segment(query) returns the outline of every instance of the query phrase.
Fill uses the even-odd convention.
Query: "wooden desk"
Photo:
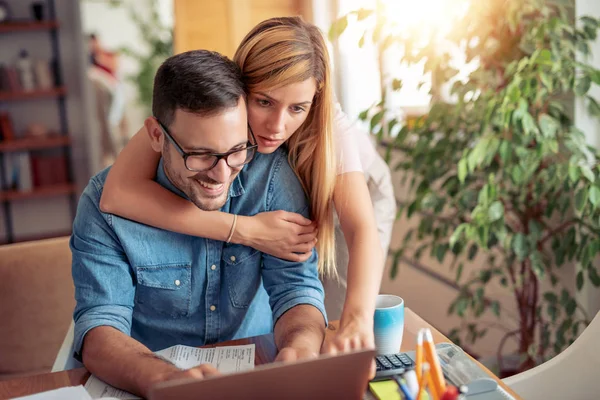
[[[86,369],[81,368],[72,370],[45,374],[5,381],[0,381],[0,399],[5,399],[33,394],[63,387],[69,386],[84,385],[90,374]],[[450,342],[447,338],[408,308],[405,308],[405,324],[403,340],[401,348],[402,351],[410,351],[415,349],[416,338],[418,330],[425,327],[431,328],[435,342]],[[212,347],[249,344],[254,343],[256,347],[255,354],[256,354],[255,363],[257,365],[268,363],[273,361],[276,355],[276,349],[272,334],[270,334],[261,336],[224,342]],[[488,370],[476,361],[488,374],[499,382],[501,386],[516,399],[520,399],[514,392]],[[327,331],[328,336],[334,334],[338,326],[337,321],[331,323]]]

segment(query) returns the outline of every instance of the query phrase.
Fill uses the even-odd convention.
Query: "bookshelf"
[[[58,29],[59,25],[58,21],[10,21],[8,22],[0,23],[0,33],[13,33],[44,30]]]
[[[69,133],[67,117],[66,98],[68,91],[64,84],[59,36],[60,22],[56,19],[55,0],[45,0],[44,4],[45,10],[45,20],[38,21],[21,19],[0,23],[0,47],[3,41],[22,42],[22,48],[30,50],[26,44],[38,39],[36,35],[49,35],[50,59],[54,68],[52,88],[29,90],[31,91],[18,90],[19,85],[13,85],[0,91],[0,108],[8,108],[15,112],[17,124],[22,127],[39,122],[34,115],[31,121],[24,110],[44,108],[49,114],[56,113],[58,126],[47,126],[48,131],[61,132],[42,136],[29,136],[21,131],[13,131],[9,136],[0,134],[0,219],[4,224],[5,238],[0,237],[0,243],[11,243],[34,239],[33,235],[25,237],[15,231],[13,223],[13,213],[17,202],[29,201],[18,206],[21,213],[31,207],[46,207],[45,199],[62,197],[69,200],[70,224],[75,214],[77,188],[71,163],[71,151],[72,141]],[[35,237],[43,238],[69,234],[61,223],[59,227],[43,226]],[[60,178],[49,179],[48,171],[57,173],[53,166],[62,166],[62,170],[57,174]],[[23,184],[22,176],[28,176],[27,184]],[[29,104],[34,101],[41,104],[34,106]],[[7,128],[0,123],[0,131]],[[49,165],[51,159],[59,161]],[[35,50],[30,56],[36,59]],[[15,175],[19,184],[15,185]]]
[[[52,97],[65,96],[67,92],[65,87],[57,87],[45,90],[23,91],[6,92],[4,91],[0,92],[0,101],[9,101],[30,100],[35,99]]]

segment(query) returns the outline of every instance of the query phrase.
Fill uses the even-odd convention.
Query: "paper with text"
[[[203,364],[210,364],[223,373],[230,373],[254,369],[255,349],[254,343],[249,345],[216,347],[217,348],[199,348],[180,345],[174,346],[155,352],[156,355],[172,363],[180,369],[188,369]],[[129,399],[140,399],[137,396],[109,385],[93,375],[88,379],[85,387],[92,398],[95,399],[111,397],[124,400]]]
[[[16,398],[13,400],[93,400],[82,385],[76,386],[66,387],[58,389],[27,396]]]

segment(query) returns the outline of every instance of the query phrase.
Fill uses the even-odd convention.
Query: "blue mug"
[[[404,328],[404,302],[402,298],[394,295],[378,295],[376,301],[376,307],[374,317],[374,332],[375,346],[378,354],[394,354],[400,352]]]

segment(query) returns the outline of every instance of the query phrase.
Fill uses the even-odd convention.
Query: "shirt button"
[[[235,256],[231,256],[230,259],[233,263],[234,262],[236,261],[236,257]]]
[[[211,304],[210,309],[211,311],[215,311],[216,310],[216,306],[212,305]]]
[[[215,270],[216,269],[216,265],[212,265],[211,268],[211,270]]]
[[[177,286],[180,286],[181,283],[180,280],[175,280],[174,284]]]

